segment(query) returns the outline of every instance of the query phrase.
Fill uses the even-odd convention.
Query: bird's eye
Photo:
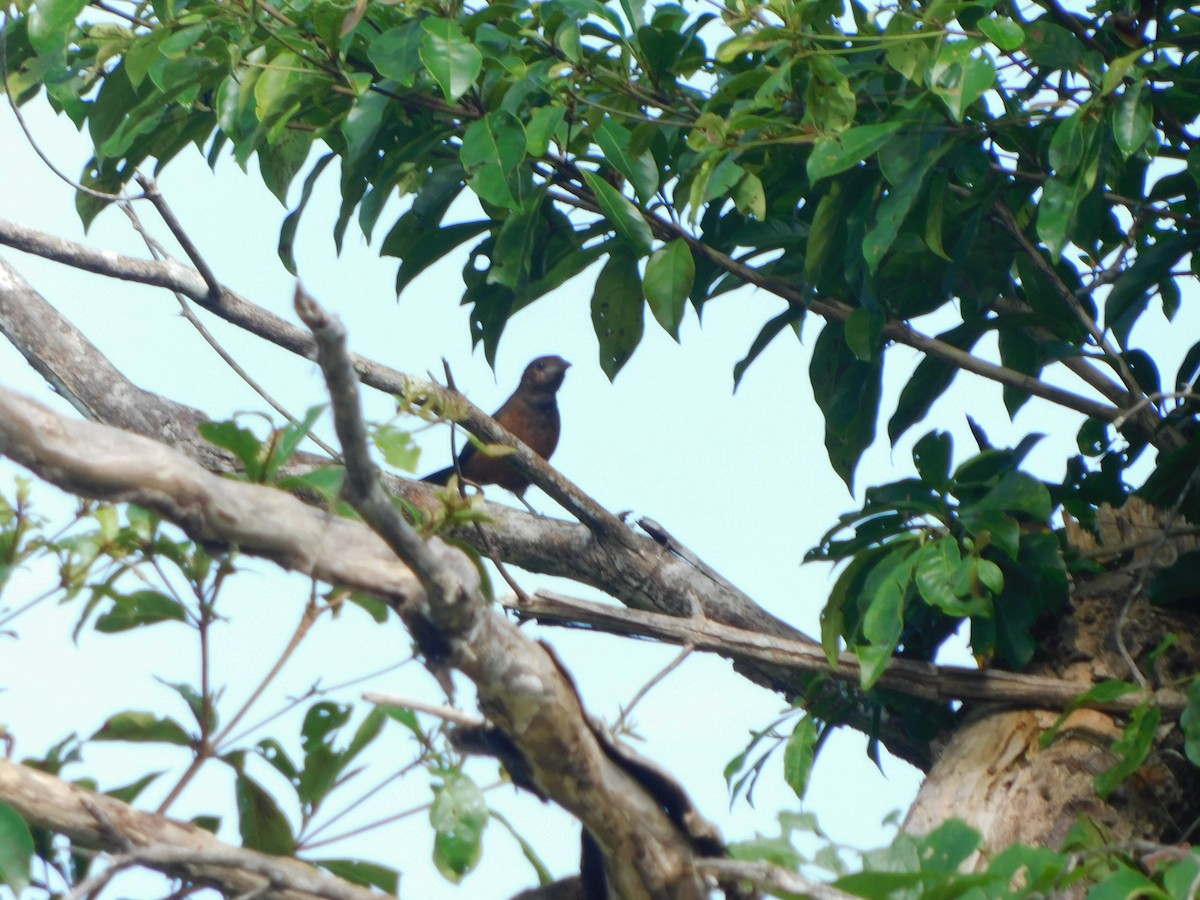
[[[540,360],[537,364],[537,368],[540,370],[545,368],[545,362]]]

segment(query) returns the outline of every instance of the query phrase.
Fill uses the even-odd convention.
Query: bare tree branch
[[[390,503],[368,451],[356,380],[342,323],[297,287],[295,307],[316,338],[347,470],[343,494],[362,517],[417,574],[425,590],[425,603],[405,606],[399,612],[424,649],[430,668],[451,665],[475,682],[484,715],[513,743],[538,791],[576,816],[602,850],[609,895],[625,898],[702,898],[709,892],[694,868],[695,849],[687,832],[668,816],[660,795],[637,775],[591,725],[570,678],[549,653],[488,605],[481,591],[478,571],[466,555],[434,538],[424,541]]]
[[[69,836],[74,844],[119,853],[113,863],[135,864],[179,878],[215,887],[229,897],[258,891],[265,900],[309,900],[315,896],[327,900],[378,900],[379,894],[318,871],[302,861],[229,846],[202,828],[154,814],[139,811],[113,798],[91,792],[53,776],[0,758],[0,800],[15,809],[29,824]]]
[[[228,480],[207,471],[183,455],[147,438],[86,421],[70,420],[13,391],[0,387],[0,453],[35,472],[39,477],[73,493],[114,502],[135,502],[182,526],[193,539],[237,546],[244,552],[268,558],[287,568],[325,581],[370,592],[402,607],[424,592],[409,568],[398,561],[382,540],[362,525],[308,506],[284,491]]]
[[[761,861],[747,861],[720,859],[700,861],[702,870],[723,878],[745,881],[765,890],[790,896],[809,898],[813,900],[852,900],[855,896],[777,865]]]
[[[737,659],[751,659],[800,671],[823,673],[850,683],[859,682],[861,665],[854,653],[842,653],[833,669],[821,648],[802,642],[751,632],[708,621],[681,618],[605,605],[541,590],[524,602],[501,601],[521,616],[546,624],[583,625],[615,634],[645,636]],[[943,665],[893,658],[879,681],[878,686],[933,701],[968,700],[1019,704],[1024,707],[1063,710],[1091,685],[1034,675]],[[1167,716],[1177,717],[1186,706],[1187,697],[1179,691],[1165,690],[1132,693],[1094,707],[1105,711],[1130,712],[1151,696]]]

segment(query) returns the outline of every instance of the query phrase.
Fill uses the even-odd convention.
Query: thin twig
[[[470,727],[482,727],[487,724],[484,718],[453,707],[437,704],[431,704],[415,699],[374,692],[366,692],[361,696],[365,701],[380,706],[387,706],[407,709],[428,714],[455,724]]]
[[[197,316],[185,296],[179,290],[171,290],[185,318],[231,370],[294,428],[300,429],[303,425],[300,421],[241,366]],[[123,202],[118,205],[127,216],[136,232],[141,236],[149,251],[156,261],[172,259],[159,242],[148,232],[130,203]],[[310,430],[305,436],[336,462],[340,462],[340,454]],[[183,234],[182,227],[159,193],[159,198],[174,223],[180,230],[176,235],[177,239]],[[208,301],[219,305],[220,296],[212,297],[212,286],[210,282]]]
[[[207,747],[199,748],[192,763],[159,806],[157,813],[161,815],[165,813],[212,755],[219,752],[231,731],[248,712],[279,673],[320,616],[328,608],[318,604],[310,598],[300,620],[287,645],[268,673],[225,727]]]
[[[217,302],[223,293],[223,288],[215,274],[159,190],[156,182],[151,178],[138,171],[135,177],[145,196],[155,208],[208,287],[208,299],[212,302]]]
[[[689,644],[684,646],[682,650],[676,657],[641,686],[627,705],[622,708],[619,716],[613,727],[614,733],[621,733],[625,728],[630,715],[638,703],[656,686],[683,663],[693,652],[695,648]]]
[[[357,676],[344,682],[325,688],[320,688],[314,685],[303,694],[288,701],[279,709],[235,735],[226,739],[226,743],[235,746],[241,743],[251,734],[287,713],[305,701],[316,697],[325,696],[393,671],[414,661],[415,657],[411,656],[399,662],[361,676]]]

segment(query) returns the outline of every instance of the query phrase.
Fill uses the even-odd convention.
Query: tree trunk
[[[986,865],[986,857],[1016,842],[1058,848],[1076,820],[1087,818],[1111,845],[1141,839],[1163,844],[1186,840],[1200,815],[1200,770],[1185,759],[1179,722],[1164,717],[1155,730],[1152,747],[1135,771],[1104,798],[1098,794],[1095,777],[1122,761],[1122,750],[1115,746],[1130,719],[1082,708],[1068,715],[1056,737],[1043,749],[1040,736],[1059,719],[1052,711],[992,707],[963,710],[962,724],[945,742],[906,819],[906,830],[925,834],[949,817],[961,817],[983,834],[983,852],[972,861],[977,869]],[[1169,537],[1153,509],[1134,499],[1120,510],[1100,510],[1097,539],[1071,524],[1068,537],[1082,557],[1095,559],[1111,568],[1075,578],[1069,609],[1046,627],[1031,671],[1080,682],[1080,691],[1104,679],[1137,680],[1131,661],[1150,687],[1184,684],[1195,675],[1200,655],[1200,612],[1193,600],[1159,607],[1148,602],[1145,590],[1156,574],[1195,546],[1195,539]],[[1172,643],[1159,653],[1153,652],[1169,639]]]

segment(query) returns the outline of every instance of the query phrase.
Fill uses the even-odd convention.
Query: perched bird
[[[555,397],[571,364],[557,356],[544,356],[534,360],[526,368],[517,389],[493,415],[494,419],[541,457],[548,460],[556,448],[560,434],[560,418]],[[473,444],[468,444],[458,456],[458,469],[464,478],[477,484],[497,484],[515,494],[524,502],[523,494],[530,482],[511,465],[505,456],[491,457],[478,451]],[[422,478],[427,483],[446,484],[456,471],[453,465]]]

